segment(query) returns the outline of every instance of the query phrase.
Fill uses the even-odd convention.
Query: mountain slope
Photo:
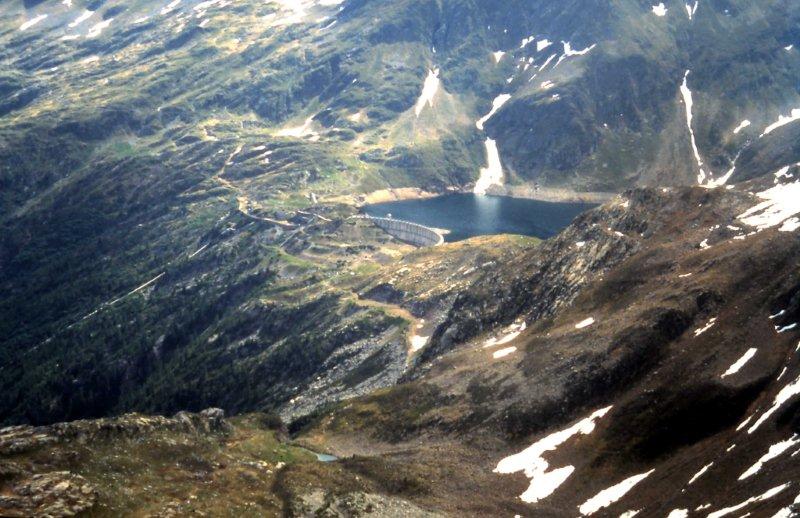
[[[738,511],[760,516],[789,516],[798,490],[798,356],[797,211],[797,202],[765,203],[766,193],[796,189],[796,167],[771,180],[743,185],[744,189],[686,188],[630,191],[609,204],[581,216],[559,236],[537,247],[523,246],[493,259],[509,268],[493,268],[486,257],[454,261],[458,251],[420,250],[404,258],[405,268],[377,270],[361,287],[364,297],[381,304],[398,304],[426,317],[419,330],[432,335],[400,384],[329,406],[293,423],[295,444],[334,454],[343,459],[329,464],[297,460],[277,468],[277,482],[268,492],[289,516],[309,516],[327,509],[334,516],[350,516],[372,503],[386,517],[405,508],[409,514],[559,516],[572,515],[615,516],[638,509],[643,516],[663,516],[683,510],[689,515],[723,516]],[[238,487],[227,482],[231,467],[212,463],[220,454],[239,459],[241,447],[228,434],[219,441],[190,435],[178,439],[195,463],[172,471],[181,484],[175,498],[187,500],[197,487],[185,477],[192,465],[212,464],[199,480],[211,480],[221,497],[231,492],[241,499]],[[5,444],[27,444],[25,437],[39,437],[31,447],[5,451],[6,461],[25,462],[28,471],[10,476],[8,485],[55,468],[52,462],[40,464],[52,449],[74,451],[69,432],[52,447],[47,439],[52,429],[4,429]],[[95,491],[99,504],[117,499],[117,490],[91,470],[108,453],[97,446],[64,467]],[[131,444],[161,442],[137,431],[128,439],[111,435],[104,438],[112,452]],[[236,420],[234,438],[246,434],[251,442],[265,440],[251,421]],[[152,462],[130,452],[136,488]],[[104,429],[102,422],[57,426],[52,430]],[[463,272],[478,259],[482,272],[464,281]],[[164,502],[162,490],[155,491],[155,502]],[[490,242],[475,242],[477,252]],[[125,417],[116,429],[126,431]],[[264,501],[260,512],[272,513]]]

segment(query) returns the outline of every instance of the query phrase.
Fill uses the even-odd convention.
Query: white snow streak
[[[582,515],[591,515],[599,510],[612,504],[619,500],[626,494],[636,485],[653,473],[656,470],[649,470],[651,471],[630,477],[617,484],[599,492],[599,493],[585,502],[578,508]]]
[[[502,94],[493,99],[492,107],[489,113],[479,119],[476,123],[476,127],[481,130],[485,129],[484,128],[484,124],[511,98],[511,94]]]
[[[691,21],[697,10],[699,5],[699,0],[695,1],[694,5],[689,4],[685,4],[685,5],[690,22]]]
[[[73,28],[79,25],[94,15],[94,11],[86,10],[67,26]]]
[[[781,127],[800,119],[800,108],[792,109],[788,116],[779,115],[778,120],[766,128],[759,138],[764,137],[764,136]]]
[[[753,358],[757,352],[757,348],[751,348],[745,352],[743,356],[739,358],[736,362],[731,365],[726,372],[721,375],[721,378],[724,378],[739,372],[740,369]]]
[[[205,245],[204,245],[196,251],[189,256],[189,259],[193,258],[199,254],[208,247],[208,244],[207,244]]]
[[[704,474],[713,466],[714,462],[712,462],[702,467],[690,480],[689,479],[688,486],[692,484]]]
[[[48,14],[41,14],[29,20],[22,24],[19,28],[20,31],[25,31],[30,28],[36,25],[48,17]]]
[[[791,507],[787,506],[776,513],[772,518],[791,518],[797,514],[792,510]],[[797,504],[800,504],[800,495],[799,493],[792,503],[792,507]]]
[[[539,67],[538,71],[540,72],[549,65],[552,61],[554,59],[559,55],[557,54],[552,54],[544,63],[544,64]]]
[[[774,413],[785,403],[794,397],[800,394],[800,376],[795,381],[789,384],[779,391],[774,400],[772,405],[756,422],[753,426],[748,429],[748,434],[752,434],[756,430]]]
[[[164,15],[168,14],[177,8],[177,7],[181,2],[181,0],[174,0],[160,10],[160,15]]]
[[[780,493],[792,483],[787,483],[781,486],[778,486],[769,490],[763,494],[755,497],[752,497],[734,506],[710,513],[707,518],[719,518],[736,512],[752,503],[763,501],[773,497]]]
[[[764,464],[776,458],[786,451],[792,448],[800,443],[800,437],[794,435],[793,437],[784,441],[775,444],[770,447],[767,453],[762,456],[759,460],[739,477],[739,480],[743,480],[758,473]]]
[[[686,70],[683,82],[680,88],[681,95],[682,95],[686,111],[687,122],[687,126],[690,134],[690,138],[693,151],[699,169],[699,173],[697,179],[699,184],[701,184],[705,181],[706,175],[705,171],[703,169],[703,162],[700,156],[699,150],[697,146],[695,136],[692,128],[693,110],[693,98],[692,93],[688,86],[688,77],[690,73],[690,70]]]

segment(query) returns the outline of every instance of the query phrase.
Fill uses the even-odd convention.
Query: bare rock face
[[[73,516],[91,509],[94,505],[97,497],[95,489],[82,477],[65,471],[59,471],[25,476],[11,484],[0,498],[0,515],[12,517],[64,517]]]
[[[219,408],[209,408],[197,414],[182,411],[176,414],[172,419],[189,430],[193,430],[204,433],[223,433],[229,431],[229,426],[225,421],[225,411]]]
[[[146,416],[138,414],[128,414],[118,417],[93,420],[82,420],[39,427],[25,426],[17,426],[0,429],[0,457],[29,451],[50,444],[74,441],[82,443],[87,443],[95,440],[120,437],[135,438],[160,430],[169,430],[202,433],[226,433],[230,426],[226,423],[224,410],[217,408],[211,408],[198,413],[180,412],[172,418],[160,416]]]

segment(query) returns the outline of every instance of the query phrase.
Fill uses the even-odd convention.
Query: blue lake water
[[[318,461],[323,462],[333,462],[339,459],[338,458],[338,457],[331,455],[327,454],[317,453],[315,452]]]
[[[482,196],[470,194],[451,194],[427,199],[398,201],[369,205],[362,208],[366,214],[376,217],[392,217],[432,227],[448,229],[452,232],[444,238],[449,242],[457,241],[476,236],[508,233],[546,238],[556,234],[569,224],[576,216],[597,205],[586,203],[572,203],[548,202],[499,196]]]

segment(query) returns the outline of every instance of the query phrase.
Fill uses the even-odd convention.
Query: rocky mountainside
[[[0,515],[136,515],[441,516],[742,516],[792,516],[800,503],[800,401],[798,245],[800,202],[800,4],[784,0],[613,1],[489,0],[12,0],[0,4],[0,425],[0,486]],[[399,241],[357,216],[362,203],[452,191],[604,201],[550,240],[492,235],[420,250]],[[337,462],[319,462],[312,451],[334,453]]]
[[[399,469],[417,467],[428,482],[413,500],[454,515],[485,516],[629,516],[636,511],[642,516],[794,516],[798,509],[800,358],[798,351],[798,222],[742,190],[692,188],[632,191],[598,211],[587,213],[555,239],[512,260],[508,269],[487,271],[459,295],[431,339],[429,362],[420,362],[402,385],[341,405],[322,415],[300,435],[309,443],[342,456],[376,454]],[[754,208],[769,211],[771,219],[753,220]],[[795,189],[796,183],[769,185],[748,188]]]

